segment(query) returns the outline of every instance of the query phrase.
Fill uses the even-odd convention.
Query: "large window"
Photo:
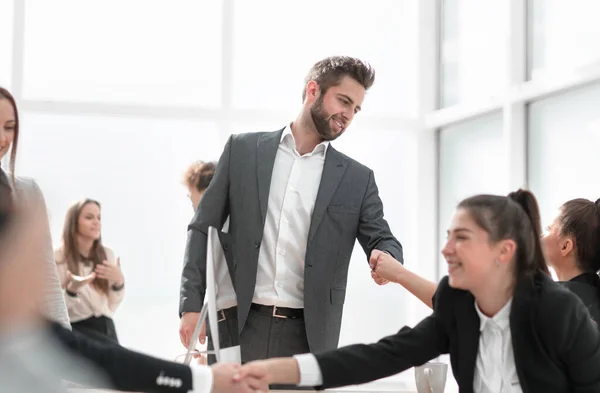
[[[440,132],[440,168],[439,230],[440,250],[444,246],[446,238],[446,231],[456,206],[464,198],[481,193],[504,194],[506,190],[506,162],[503,139],[502,117],[500,113],[496,113],[444,128]],[[445,261],[440,258],[440,274],[445,276],[446,268]]]
[[[600,183],[598,179],[598,168],[600,168],[600,114],[595,103],[600,102],[600,84],[596,84],[560,95],[535,102],[530,105],[529,124],[530,128],[529,147],[529,181],[531,188],[537,195],[545,224],[549,224],[556,214],[556,209],[567,200],[580,197],[587,198],[593,201],[600,197]]]
[[[0,0],[0,59],[0,86],[11,89],[12,65],[13,35],[13,0]]]
[[[501,1],[441,0],[435,14],[440,19],[438,45],[441,80],[437,87],[443,110],[431,112],[426,118],[439,132],[438,212],[440,247],[444,244],[445,231],[451,210],[458,201],[469,194],[493,192],[502,194],[520,187],[530,188],[537,194],[545,224],[554,217],[557,208],[569,198],[582,197],[594,200],[600,196],[600,187],[595,179],[594,169],[600,165],[600,117],[595,104],[600,98],[600,51],[597,44],[600,38],[600,27],[596,20],[600,5],[595,0],[577,0],[569,2],[552,0]],[[440,275],[446,272],[442,265]]]
[[[167,105],[201,105],[207,107],[219,107],[221,96],[221,2],[186,0],[153,1],[135,0],[52,0],[33,0],[26,2],[24,65],[24,98],[42,100],[86,101],[113,103]]]
[[[441,0],[441,83],[441,107],[451,106],[460,103],[489,98],[502,92],[506,88],[507,78],[507,47],[509,31],[508,12],[508,1],[500,0],[483,1],[477,0]]]
[[[600,3],[596,0],[529,0],[530,8],[530,45],[531,77],[535,79],[545,75],[550,77],[554,74],[569,73],[581,67],[598,65],[600,61],[600,48],[598,44],[600,40],[600,25],[597,18],[600,13]]]
[[[300,105],[304,77],[314,62],[331,55],[350,55],[365,59],[376,69],[376,81],[364,104],[364,112],[372,115],[403,116],[415,116],[417,108],[416,95],[417,63],[415,59],[418,27],[417,1],[377,0],[367,6],[362,2],[342,0],[324,1],[313,0],[290,2],[267,0],[256,2],[236,0],[234,13],[233,80],[233,105],[238,108],[289,110]]]

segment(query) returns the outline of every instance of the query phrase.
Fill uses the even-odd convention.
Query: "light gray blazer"
[[[304,285],[304,315],[309,346],[312,353],[335,349],[338,344],[350,258],[357,238],[368,258],[373,249],[388,252],[402,263],[402,246],[392,234],[384,216],[382,204],[372,170],[339,152],[330,145],[327,152],[320,184],[311,221],[305,261]],[[266,132],[234,135],[228,140],[212,181],[205,193],[189,226],[180,297],[180,312],[199,312],[204,301],[206,278],[206,247],[208,226],[221,228],[229,215],[230,219],[228,242],[222,246],[231,260],[233,280],[238,302],[238,326],[241,332],[247,317],[254,292],[259,253],[266,216],[271,177],[282,130]]]
[[[40,306],[40,310],[45,317],[62,325],[70,329],[70,324],[63,292],[58,277],[54,255],[46,205],[43,195],[37,183],[33,179],[24,177],[15,177],[15,183],[13,187],[13,192],[16,202],[20,205],[26,204],[35,210],[35,215],[46,217],[44,221],[46,226],[45,230],[46,234],[43,247],[43,258],[48,270],[45,292],[44,301]],[[10,179],[11,175],[6,172],[6,176]]]

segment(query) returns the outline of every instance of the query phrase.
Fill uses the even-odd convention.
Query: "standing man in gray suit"
[[[243,362],[310,352],[314,353],[334,349],[338,346],[349,262],[357,238],[368,258],[375,259],[382,252],[387,252],[400,262],[403,257],[401,244],[394,238],[386,221],[372,170],[334,149],[329,143],[344,133],[360,110],[366,91],[373,85],[375,74],[372,68],[358,59],[338,56],[327,58],[314,64],[305,81],[302,108],[296,120],[278,131],[232,135],[226,143],[212,182],[206,191],[189,226],[180,295],[180,338],[187,347],[202,306],[206,285],[206,257],[207,231],[210,226],[220,229],[229,215],[230,254],[238,303],[236,310],[220,310],[220,319],[237,318]],[[373,279],[381,285],[387,282],[372,272]]]

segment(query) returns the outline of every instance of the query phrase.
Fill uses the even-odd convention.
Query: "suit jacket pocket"
[[[331,300],[331,304],[338,305],[343,305],[345,299],[346,289],[336,288],[334,288],[330,290]]]

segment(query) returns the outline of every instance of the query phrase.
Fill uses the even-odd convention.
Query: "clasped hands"
[[[267,365],[265,361],[255,361],[243,365],[232,363],[219,363],[211,366],[213,374],[213,388],[211,393],[267,393],[269,389],[270,378]]]

